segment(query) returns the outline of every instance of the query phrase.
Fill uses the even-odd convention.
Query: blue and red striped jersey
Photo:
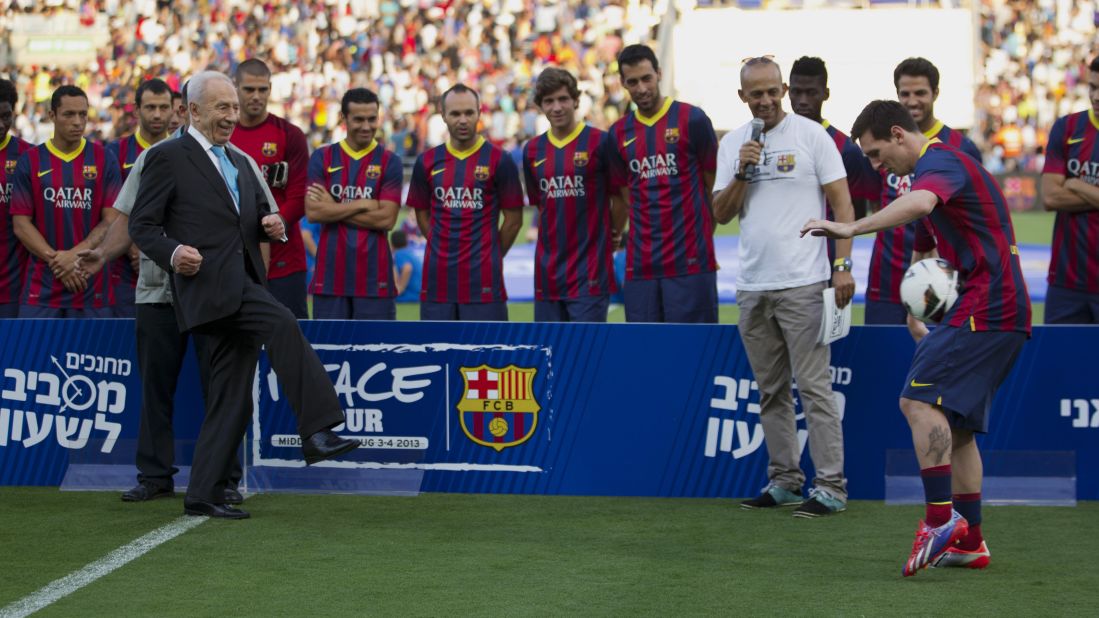
[[[99,143],[83,140],[79,149],[69,154],[58,152],[49,141],[34,148],[20,156],[14,176],[11,214],[31,217],[38,231],[54,250],[70,250],[85,238],[100,221],[103,210],[112,207],[121,187],[120,169],[116,160],[108,156],[105,147]],[[108,267],[91,278],[84,292],[74,294],[66,290],[60,280],[54,278],[48,263],[31,254],[28,258],[21,304],[59,308],[101,308],[113,305],[113,296]]]
[[[302,130],[284,118],[269,113],[264,121],[253,127],[236,126],[231,137],[231,142],[257,162],[276,201],[280,216],[285,220],[288,241],[284,243],[272,242],[268,279],[279,279],[306,270],[305,252],[299,222],[304,215],[304,203],[309,155],[307,142]]]
[[[612,186],[629,188],[630,211],[626,279],[653,279],[711,272],[717,269],[713,243],[714,226],[709,191],[704,181],[704,174],[716,172],[717,140],[709,117],[699,108],[669,98],[652,118],[643,117],[635,111],[615,122],[609,130]]]
[[[899,287],[905,273],[911,264],[915,238],[917,222],[911,222],[905,226],[877,232],[870,265],[866,300],[896,303],[900,303]],[[982,161],[980,152],[974,143],[961,133],[946,126],[940,121],[923,134],[930,139],[934,139],[951,146],[972,157],[978,165]],[[898,177],[882,168],[879,173],[881,208],[887,207],[894,200],[910,191],[914,179],[913,175]]]
[[[322,224],[314,273],[310,293],[346,297],[392,298],[397,295],[393,272],[393,261],[386,230],[371,229],[344,221]],[[400,205],[403,179],[402,163],[393,153],[380,147],[376,141],[362,151],[353,151],[345,140],[338,143],[326,145],[314,151],[309,161],[308,182],[323,185],[337,202],[346,204],[361,200],[389,201]]]
[[[419,155],[414,167],[407,199],[408,206],[416,210],[430,210],[430,225],[424,259],[422,301],[442,303],[482,303],[506,301],[499,227],[501,209],[522,209],[524,200],[517,167],[511,157],[481,137],[473,147],[463,152],[455,151],[448,142]]]
[[[1093,209],[1082,212],[1057,211],[1054,224],[1052,253],[1048,276],[1049,284],[1093,294],[1099,293],[1099,211]],[[1094,186],[1099,186],[1099,118],[1092,109],[1059,118],[1050,131],[1043,173],[1062,175],[1066,178],[1076,178]]]
[[[617,290],[613,275],[608,158],[606,132],[580,123],[573,133],[561,141],[548,132],[529,141],[524,150],[523,167],[529,201],[539,209],[538,237],[535,260],[535,297],[539,300],[558,300],[607,295]]]
[[[14,234],[10,212],[13,189],[12,181],[19,157],[34,146],[9,133],[0,144],[0,155],[3,161],[3,168],[0,172],[0,253],[0,304],[7,304],[19,302],[27,255],[27,251],[19,239]]]
[[[139,128],[134,134],[112,143],[107,146],[108,152],[120,164],[121,179],[124,184],[139,155],[153,144],[146,141],[141,134]],[[125,283],[131,286],[136,286],[137,272],[133,269],[131,261],[127,255],[123,255],[113,262],[111,269],[112,284],[117,285],[121,283]]]
[[[973,158],[954,147],[933,140],[924,147],[915,169],[912,190],[926,190],[936,195],[940,202],[929,216],[940,254],[959,271],[961,286],[959,299],[943,319],[946,324],[978,331],[1031,331],[1031,308],[1007,202],[993,176]]]
[[[841,155],[846,173],[849,192],[852,199],[877,200],[880,192],[878,172],[874,170],[872,165],[859,146],[844,133],[826,120],[822,120],[821,124],[833,141]],[[835,240],[830,238],[827,241],[828,260],[831,265],[835,257]],[[826,219],[835,220],[831,204],[826,201]]]

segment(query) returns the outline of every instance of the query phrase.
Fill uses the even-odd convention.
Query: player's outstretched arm
[[[840,239],[871,233],[900,226],[930,214],[938,203],[938,197],[932,192],[925,190],[917,190],[900,197],[886,208],[870,216],[851,223],[846,223],[816,219],[809,220],[802,228],[801,235],[809,234]]]

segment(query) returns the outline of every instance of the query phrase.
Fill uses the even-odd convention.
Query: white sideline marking
[[[207,521],[207,517],[184,516],[139,538],[76,571],[54,581],[33,593],[0,609],[0,618],[22,618],[40,610],[69,595],[147,553],[158,546]]]

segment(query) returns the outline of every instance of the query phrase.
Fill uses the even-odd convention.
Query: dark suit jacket
[[[150,150],[147,156],[135,204],[129,220],[129,235],[142,251],[171,275],[175,312],[182,332],[233,314],[239,310],[246,277],[266,286],[266,274],[259,246],[266,238],[260,219],[272,211],[248,163],[230,149],[227,153],[238,170],[240,215],[236,210],[223,178],[197,140],[186,134]],[[180,244],[195,247],[203,257],[199,273],[189,277],[172,273],[171,256]]]

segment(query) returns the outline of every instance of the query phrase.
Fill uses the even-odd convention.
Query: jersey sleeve
[[[612,126],[605,139],[609,142],[606,149],[609,172],[610,185],[612,190],[616,191],[621,188],[629,186],[628,168],[618,147],[615,129],[616,125]]]
[[[925,154],[926,162],[922,160],[917,164],[916,177],[911,189],[912,191],[923,190],[929,191],[936,195],[941,203],[947,203],[961,192],[964,188],[968,179],[965,169],[956,156],[942,151],[934,151]]]
[[[120,166],[118,159],[110,156],[109,153],[105,153],[104,172],[104,178],[102,186],[104,194],[102,203],[105,208],[113,208],[122,187],[122,178]]]
[[[497,167],[495,180],[501,209],[521,209],[524,205],[524,201],[522,189],[520,182],[518,169],[512,157],[505,153],[500,159]]]
[[[9,211],[11,215],[34,216],[34,200],[32,192],[30,150],[19,157],[15,170],[12,175],[12,191]]]
[[[1048,139],[1045,151],[1045,160],[1042,174],[1057,174],[1063,176],[1067,175],[1064,147],[1067,129],[1067,117],[1061,117],[1055,121],[1049,133]]]
[[[425,167],[425,155],[420,155],[417,159],[413,168],[407,200],[407,205],[411,208],[418,210],[427,210],[431,208],[431,187]]]
[[[847,176],[850,194],[852,198],[857,199],[878,200],[880,196],[880,175],[873,168],[868,158],[854,142],[848,139],[844,145],[842,157]]]
[[[694,108],[690,117],[688,129],[690,144],[699,161],[700,169],[704,172],[714,172],[717,167],[718,142],[710,119],[700,108]]]
[[[400,205],[402,196],[403,172],[403,168],[400,158],[390,153],[390,155],[385,165],[382,179],[380,184],[380,188],[378,200],[393,202]]]
[[[960,144],[959,149],[975,159],[979,163],[983,163],[983,156],[980,150],[972,140],[967,137],[963,136]]]
[[[324,169],[324,162],[325,148],[319,148],[312,153],[309,159],[307,170],[307,186],[314,184],[319,184],[324,185],[326,181]]]
[[[280,214],[288,225],[292,225],[304,217],[304,202],[306,187],[308,156],[308,147],[303,131],[294,125],[287,123],[287,162],[289,167],[284,204],[280,210]]]

